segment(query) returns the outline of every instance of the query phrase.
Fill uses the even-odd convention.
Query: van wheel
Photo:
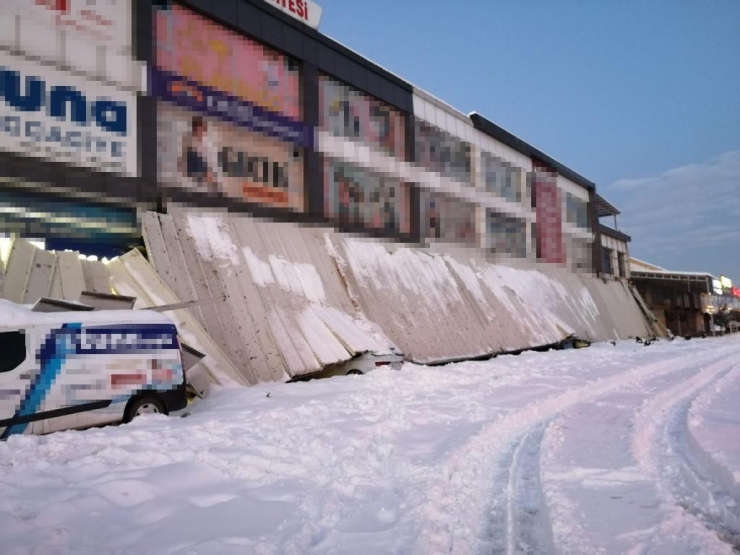
[[[357,369],[352,369],[348,371],[346,375],[363,375],[363,372]]]
[[[125,413],[124,422],[130,422],[135,417],[147,414],[168,414],[163,403],[159,398],[152,396],[148,396],[146,397],[139,397],[130,401]]]

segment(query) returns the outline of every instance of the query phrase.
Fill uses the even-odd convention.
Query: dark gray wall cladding
[[[261,23],[261,14],[262,12],[255,7],[244,2],[237,2],[237,17],[235,25],[236,28],[246,34],[253,36],[262,36]]]
[[[158,179],[157,142],[157,102],[154,98],[142,95],[137,97],[137,121],[138,143],[139,176],[146,182],[157,183]]]
[[[263,0],[178,0],[183,4],[224,25],[285,53],[303,62],[315,64],[318,70],[340,80],[405,112],[413,113],[413,88],[410,84],[309,27],[295,20]],[[137,0],[137,2],[160,3],[166,0]]]
[[[306,185],[306,210],[312,217],[323,217],[324,205],[324,186],[322,156],[314,149],[306,149],[304,157],[304,178]],[[318,127],[319,123],[319,74],[315,65],[304,62],[302,75],[303,83],[302,108],[305,122],[310,125]]]
[[[600,223],[594,228],[601,234],[626,242],[631,242],[631,236],[622,232],[612,228]]]
[[[74,167],[62,163],[0,151],[0,176],[22,182],[28,182],[42,185],[49,184],[55,187],[67,189],[72,193],[80,193],[91,199],[118,199],[135,201],[141,203],[154,205],[156,201],[156,189],[137,178],[127,177],[116,174],[100,172],[89,169]]]
[[[212,9],[215,16],[224,21],[232,22],[232,26],[238,19],[237,10],[237,0],[212,0]]]
[[[153,16],[149,0],[136,0],[132,3],[133,15],[133,30],[133,53],[135,58],[146,63],[151,63],[153,50],[152,36]]]

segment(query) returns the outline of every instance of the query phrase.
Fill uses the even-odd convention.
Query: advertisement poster
[[[89,43],[103,44],[117,51],[130,50],[132,37],[131,23],[132,19],[132,0],[3,0],[3,10],[33,22],[43,29],[57,29],[84,40]]]
[[[126,92],[116,87],[107,86],[18,57],[0,51],[0,147],[4,150],[108,172],[114,172],[132,176],[137,175],[136,106],[136,94]]]
[[[487,246],[489,250],[498,254],[522,258],[526,257],[526,246],[527,242],[526,233],[526,225],[523,220],[505,215],[491,210],[486,210],[486,218]]]
[[[475,222],[475,206],[457,199],[438,193],[422,191],[421,195],[422,225],[423,238],[463,243],[472,245],[476,243]]]
[[[155,63],[157,68],[236,98],[268,109],[274,112],[297,120],[301,120],[299,74],[297,63],[287,57],[246,38],[173,3],[169,3],[164,7],[157,8],[154,13],[155,39]]]
[[[561,196],[554,177],[537,171],[534,175],[533,186],[536,204],[537,232],[537,244],[538,258],[546,262],[559,263],[565,263],[565,257],[562,226],[562,211]]]
[[[464,183],[471,183],[471,150],[470,145],[445,132],[440,129],[416,118],[415,125],[415,137],[416,163],[429,170]]]
[[[322,75],[320,80],[321,124],[322,129],[329,131],[335,135],[358,140],[397,158],[404,159],[405,155],[404,140],[404,123],[402,115],[388,106],[350,87]]]
[[[406,234],[410,232],[409,209],[409,187],[397,181],[342,162],[334,161],[325,161],[326,188],[325,193],[325,216],[342,224],[385,231],[390,234]]]
[[[487,191],[512,202],[521,202],[522,197],[519,180],[519,175],[512,166],[502,160],[487,152],[482,152],[481,157],[484,182]]]
[[[158,102],[158,177],[161,182],[200,192],[227,196],[250,202],[270,205],[300,211],[304,211],[303,162],[302,150],[288,143],[211,118],[162,102]]]

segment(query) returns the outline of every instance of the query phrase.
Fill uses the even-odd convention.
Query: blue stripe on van
[[[72,340],[72,334],[81,328],[81,323],[64,324],[61,329],[55,329],[50,332],[37,355],[40,369],[32,381],[13,418],[31,415],[39,411],[42,403],[60,372],[68,355],[75,353],[75,347]],[[5,439],[10,435],[23,433],[29,423],[25,423],[6,427],[0,438]]]

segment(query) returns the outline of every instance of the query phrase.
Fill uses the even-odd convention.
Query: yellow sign
[[[732,282],[730,279],[725,276],[720,276],[720,282],[723,288],[726,289],[731,289],[732,287]]]

